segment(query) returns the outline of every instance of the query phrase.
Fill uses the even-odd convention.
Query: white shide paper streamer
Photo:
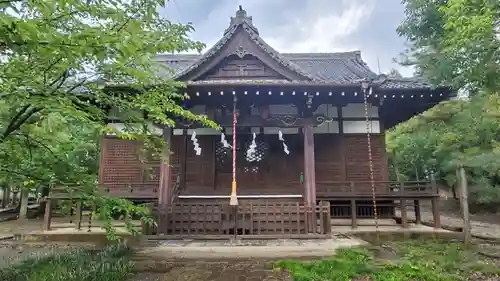
[[[221,133],[221,142],[224,148],[232,148],[232,147],[227,140],[226,141],[225,134],[223,133]]]
[[[193,142],[195,153],[196,151],[196,155],[201,155],[201,147],[199,145],[198,140],[196,136],[196,132],[193,132],[191,137],[191,141]]]
[[[256,133],[253,133],[253,138],[251,143],[247,151],[247,159],[253,159],[253,157],[256,152],[256,146],[257,148],[256,141]]]
[[[282,142],[284,151],[288,156],[290,153],[289,149],[288,151],[288,146],[287,146],[283,137],[283,134],[281,130],[278,133],[279,140]]]

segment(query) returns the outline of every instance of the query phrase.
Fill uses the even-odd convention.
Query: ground
[[[292,280],[286,271],[273,270],[269,260],[238,260],[216,261],[165,261],[160,267],[161,273],[153,273],[154,269],[158,270],[157,265],[153,268],[146,268],[146,272],[141,272],[129,281],[163,281],[174,280],[178,281],[199,280],[216,281],[261,280],[275,281]],[[5,240],[0,245],[0,267],[6,266],[29,256],[45,254],[57,251],[65,251],[70,248],[83,246],[90,247],[89,245],[59,244],[53,243],[49,244],[43,243],[27,244],[20,241],[13,241]],[[472,226],[474,235],[495,237],[500,239],[500,217],[496,215],[477,215],[472,217]],[[12,221],[0,222],[0,237],[8,238],[14,233],[23,233],[41,230],[41,220],[31,220],[26,222]],[[445,212],[442,217],[442,224],[454,227],[459,227],[463,224],[454,212]],[[379,250],[391,248],[390,244],[378,245],[377,256],[387,260],[402,258],[391,251]],[[497,246],[486,243],[474,251],[491,256],[499,256],[500,250]],[[424,206],[423,211],[423,220],[432,222],[432,213]],[[498,279],[488,279],[478,273],[471,280],[500,280]]]
[[[288,274],[275,271],[267,260],[230,260],[226,261],[200,261],[172,262],[167,264],[164,268],[163,272],[159,273],[143,272],[134,277],[131,281],[220,281],[290,281],[292,280]]]

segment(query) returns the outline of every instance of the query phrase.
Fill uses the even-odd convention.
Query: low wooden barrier
[[[271,202],[267,203],[249,203],[231,207],[228,203],[176,203],[164,208],[157,208],[155,212],[159,226],[145,231],[160,238],[165,236],[182,238],[199,237],[225,238],[232,236],[243,238],[261,237],[272,238],[294,237],[298,238],[305,237],[326,237],[331,234],[330,213],[330,206],[328,202],[323,202],[318,205],[310,206],[296,202]]]
[[[371,198],[373,195],[372,188],[374,188],[376,198],[380,200],[397,199],[404,198],[402,199],[419,198],[429,198],[438,196],[437,184],[426,181],[410,181],[406,182],[388,181],[376,181],[372,183],[371,181],[318,181],[316,184],[316,188],[317,198],[339,200],[343,198],[349,199],[353,198],[354,199]]]

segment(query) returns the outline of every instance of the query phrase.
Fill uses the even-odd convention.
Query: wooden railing
[[[406,182],[386,181],[375,181],[374,184],[376,196],[382,199],[423,197],[431,197],[438,196],[437,186],[436,185],[426,181],[410,181]],[[330,197],[343,198],[366,197],[370,197],[372,194],[372,181],[322,181],[316,183],[316,190],[318,198]]]
[[[204,237],[211,236],[217,238],[223,238],[228,236],[251,237],[267,237],[271,238],[290,237],[325,237],[331,234],[330,213],[330,204],[324,201],[321,205],[307,206],[298,202],[282,203],[251,203],[232,206],[226,203],[201,204],[197,203],[175,203],[163,210],[156,210],[158,224],[164,228],[150,231],[159,236],[166,236],[183,238],[200,236]]]

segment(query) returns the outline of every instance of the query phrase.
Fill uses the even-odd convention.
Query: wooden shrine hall
[[[175,79],[186,83],[185,93],[191,97],[184,106],[193,112],[206,115],[222,127],[222,131],[180,121],[175,128],[156,128],[169,144],[171,153],[167,164],[153,161],[144,164],[137,158],[138,143],[106,135],[101,146],[100,185],[109,195],[156,203],[155,213],[158,219],[158,234],[184,237],[195,235],[281,236],[286,235],[330,235],[330,218],[349,218],[351,226],[356,227],[358,218],[393,218],[397,200],[404,217],[410,204],[418,212],[420,200],[432,200],[436,223],[439,228],[438,195],[436,186],[429,182],[390,182],[388,176],[388,166],[384,140],[384,131],[452,96],[449,88],[435,87],[416,79],[398,79],[375,74],[362,59],[359,51],[339,53],[280,53],[262,39],[250,16],[240,7],[219,41],[202,55],[158,55],[156,61],[171,68]],[[231,195],[237,199],[237,205],[230,203]],[[111,124],[119,128],[122,124],[116,120]],[[403,217],[403,227],[408,221]]]

